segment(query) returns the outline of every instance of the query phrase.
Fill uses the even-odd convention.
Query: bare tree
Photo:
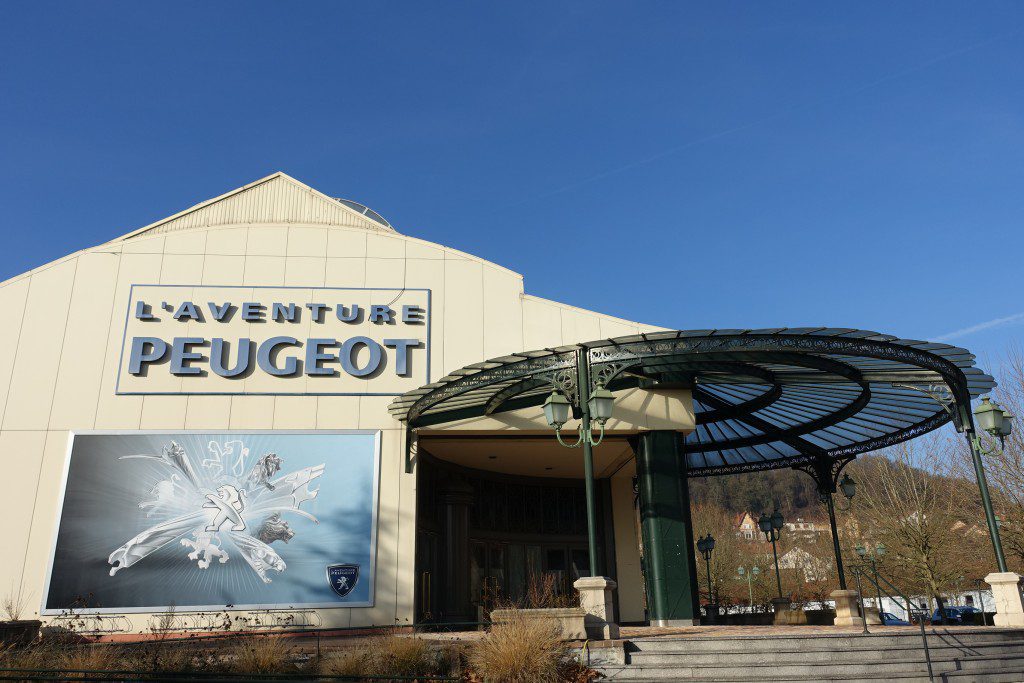
[[[952,479],[954,448],[948,437],[939,432],[912,442],[906,442],[883,452],[884,458],[872,458],[859,468],[858,488],[855,509],[862,538],[868,542],[883,541],[889,550],[885,565],[891,576],[902,589],[933,595],[941,604],[943,595],[963,575],[963,555],[968,552],[963,531],[963,480]]]
[[[696,551],[698,588],[702,601],[713,595],[713,601],[725,607],[736,603],[738,598],[734,578],[741,563],[740,556],[740,541],[737,537],[734,516],[717,505],[709,504],[697,504],[692,507],[691,515],[694,534],[701,537],[709,533],[715,538],[715,548],[711,555],[710,570],[711,585],[708,587],[708,567],[700,553]]]

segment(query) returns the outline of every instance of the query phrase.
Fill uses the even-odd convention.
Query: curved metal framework
[[[388,410],[411,429],[540,405],[555,387],[577,404],[576,365],[581,348],[590,364],[594,384],[616,390],[662,383],[691,388],[697,428],[686,437],[683,447],[690,477],[787,467],[809,467],[814,461],[828,458],[840,465],[860,453],[890,446],[936,429],[953,419],[960,429],[958,405],[969,406],[970,400],[995,387],[994,379],[974,366],[974,356],[964,349],[944,344],[902,339],[869,331],[831,328],[780,328],[760,330],[702,330],[657,332],[515,354],[467,366],[439,380],[396,398]]]

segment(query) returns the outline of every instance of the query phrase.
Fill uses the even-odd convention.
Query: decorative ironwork
[[[592,364],[592,390],[601,387],[606,387],[626,368],[628,364],[611,362],[599,364]]]
[[[571,404],[578,406],[578,387],[577,372],[575,366],[571,369],[560,370],[547,376],[553,389],[559,391],[567,397]]]
[[[961,417],[960,412],[956,409],[957,403],[953,393],[946,384],[938,384],[918,385],[902,383],[892,383],[893,388],[901,388],[916,391],[931,398],[945,410],[951,417],[955,427],[958,432],[963,432],[964,428]]]
[[[854,454],[841,457],[818,457],[793,466],[793,469],[804,472],[810,476],[817,484],[819,495],[824,500],[825,496],[836,493],[840,475],[845,466],[855,459]]]

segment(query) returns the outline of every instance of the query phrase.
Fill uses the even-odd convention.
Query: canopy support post
[[[590,577],[602,576],[599,566],[599,556],[597,538],[597,522],[596,499],[593,460],[593,446],[589,437],[591,427],[589,410],[590,388],[590,372],[588,350],[581,346],[577,353],[579,407],[581,412],[581,432],[584,436],[583,441],[584,472],[587,518],[588,545]]]

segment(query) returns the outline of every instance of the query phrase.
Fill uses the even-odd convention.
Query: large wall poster
[[[73,433],[69,449],[62,506],[43,607],[44,615],[80,608],[102,612],[157,612],[170,606],[182,610],[372,606],[380,445],[378,432],[179,432]]]

